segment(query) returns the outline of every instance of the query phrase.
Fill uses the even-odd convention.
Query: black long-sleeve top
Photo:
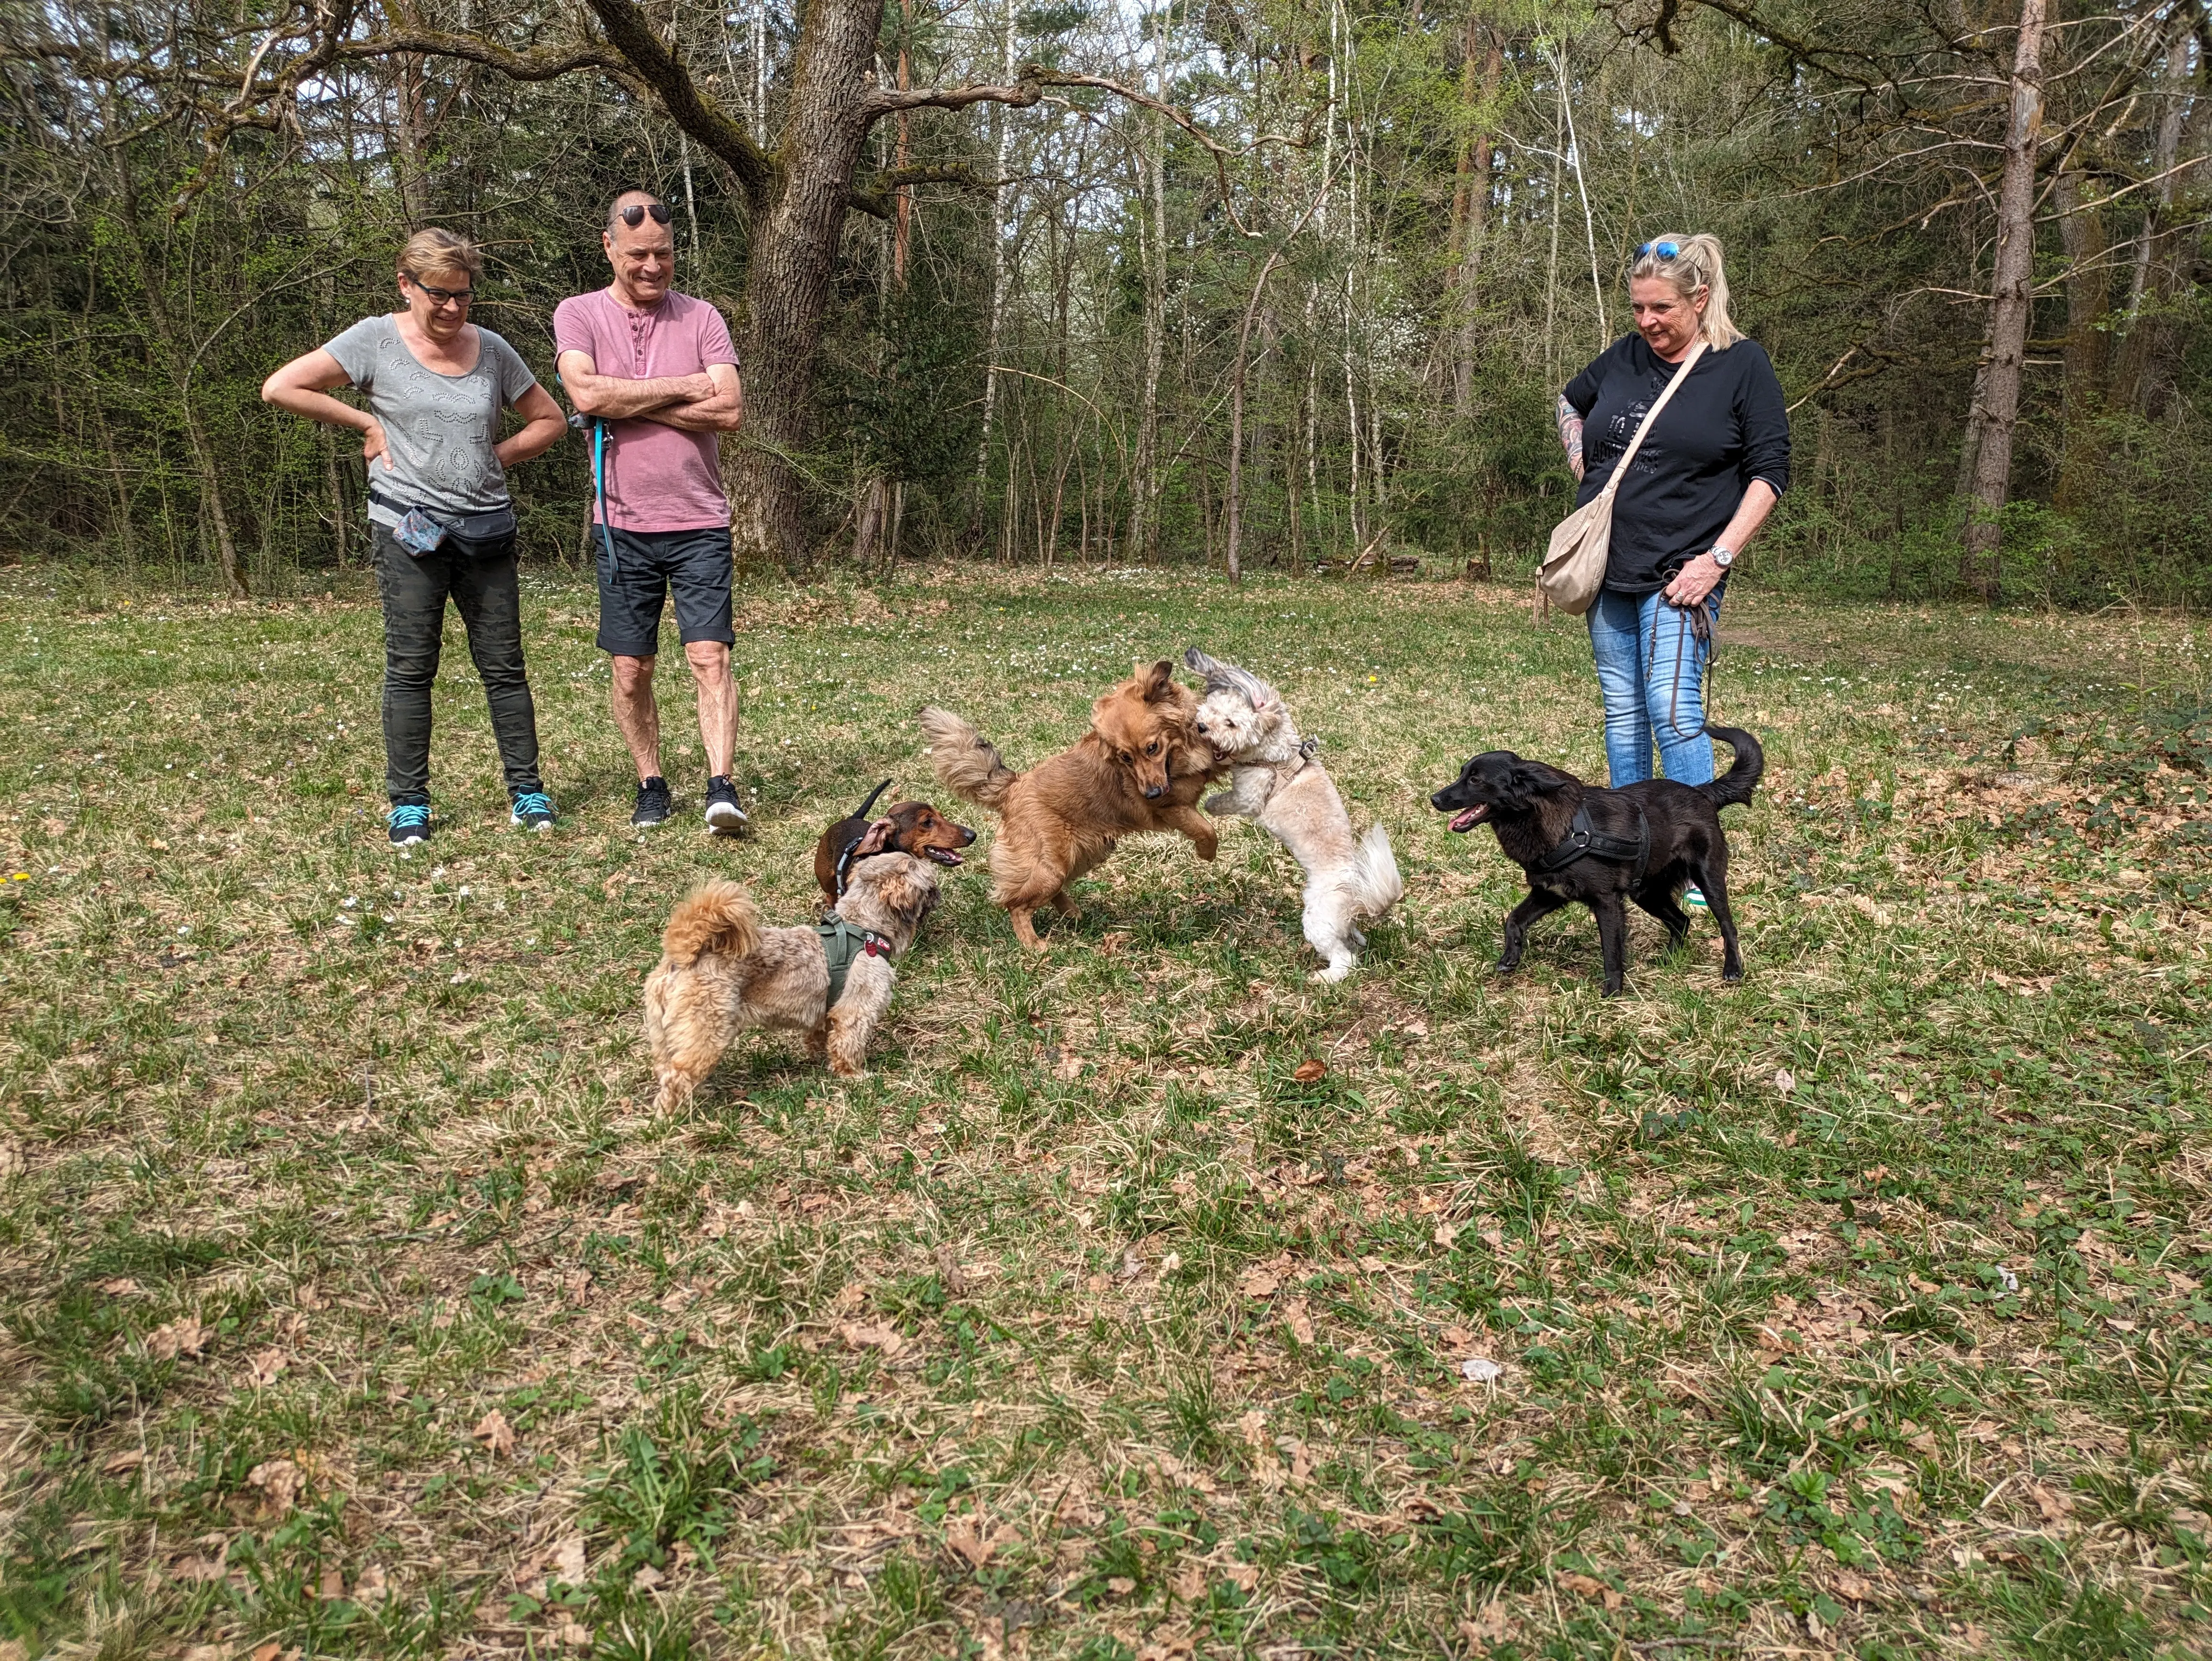
[[[1779,496],[1788,482],[1791,439],[1782,389],[1766,354],[1755,342],[1743,338],[1725,350],[1706,350],[1647,436],[1614,502],[1606,589],[1638,595],[1661,589],[1692,558],[1710,550],[1735,512],[1753,480],[1765,480]],[[1603,489],[1646,413],[1678,368],[1661,359],[1639,333],[1618,340],[1567,385],[1564,397],[1584,419],[1584,472],[1577,502],[1586,505]]]

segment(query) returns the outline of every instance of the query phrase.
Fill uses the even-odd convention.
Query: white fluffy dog
[[[1205,678],[1208,691],[1198,711],[1196,730],[1233,769],[1231,787],[1204,803],[1211,815],[1249,817],[1291,850],[1305,872],[1303,928],[1305,939],[1327,963],[1312,978],[1334,983],[1351,973],[1365,940],[1356,922],[1384,915],[1404,891],[1385,829],[1379,823],[1355,839],[1348,814],[1326,769],[1313,757],[1314,745],[1302,739],[1278,691],[1256,676],[1190,648],[1185,663]]]

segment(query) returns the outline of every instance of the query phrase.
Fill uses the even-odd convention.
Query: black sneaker
[[[635,805],[630,822],[635,827],[648,827],[663,824],[672,812],[672,799],[667,782],[662,776],[655,776],[641,782],[638,788]]]
[[[426,841],[431,834],[430,811],[428,803],[403,802],[394,804],[388,813],[389,841],[394,848],[407,848]]]
[[[542,791],[526,791],[517,794],[512,800],[511,824],[515,828],[542,833],[551,831],[558,818],[549,795]]]
[[[706,795],[704,818],[710,830],[720,834],[733,834],[746,823],[746,816],[738,802],[734,785],[726,776],[715,776],[709,780]]]

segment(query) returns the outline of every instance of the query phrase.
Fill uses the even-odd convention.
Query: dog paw
[[[1741,982],[1744,977],[1744,971],[1741,964],[1732,967],[1723,967],[1722,980],[1726,983],[1737,983]]]
[[[1356,961],[1348,961],[1340,964],[1332,964],[1310,975],[1309,978],[1310,982],[1319,983],[1337,983],[1348,977],[1356,967]]]
[[[1510,975],[1516,971],[1520,965],[1520,958],[1501,958],[1493,965],[1494,971],[1500,975]]]

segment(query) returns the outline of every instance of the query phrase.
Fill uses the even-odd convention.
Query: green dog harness
[[[828,1006],[834,1007],[842,998],[852,964],[860,956],[893,958],[893,943],[878,933],[854,926],[833,913],[816,928],[823,940],[829,974]]]

